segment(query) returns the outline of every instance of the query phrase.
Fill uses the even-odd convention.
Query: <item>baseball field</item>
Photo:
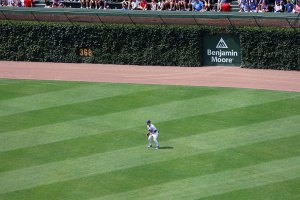
[[[120,200],[124,199],[205,200],[300,200],[300,92],[232,88],[164,85],[156,84],[101,83],[96,82],[33,80],[0,79],[0,200]],[[161,134],[158,138],[161,149],[147,148],[146,122],[150,118]]]

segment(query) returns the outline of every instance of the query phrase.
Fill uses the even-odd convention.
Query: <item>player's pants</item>
[[[149,146],[152,146],[152,141],[153,139],[156,145],[156,147],[159,147],[159,142],[158,144],[157,138],[159,134],[158,130],[156,133],[150,134],[148,138],[149,144]]]

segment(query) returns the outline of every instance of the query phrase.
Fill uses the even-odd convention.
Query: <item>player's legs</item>
[[[157,150],[159,148],[159,144],[157,140],[159,132],[158,131],[155,133],[151,135],[153,135],[153,139],[156,145]]]
[[[149,146],[148,144],[149,149],[151,146],[152,148],[152,143],[153,135],[151,133],[148,137]]]

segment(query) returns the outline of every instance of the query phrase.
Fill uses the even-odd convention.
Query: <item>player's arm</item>
[[[146,135],[148,138],[150,136],[151,132],[149,130]]]

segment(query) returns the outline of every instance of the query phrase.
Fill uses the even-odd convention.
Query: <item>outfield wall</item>
[[[115,64],[151,65],[170,66],[202,66],[205,64],[204,57],[204,52],[208,52],[204,48],[204,39],[211,36],[220,36],[225,42],[228,47],[229,45],[227,41],[223,35],[235,37],[239,44],[240,63],[234,65],[250,68],[267,68],[289,70],[300,70],[300,48],[299,50],[300,33],[299,29],[268,28],[250,27],[216,27],[194,26],[170,26],[148,25],[119,25],[97,24],[83,24],[34,22],[0,21],[0,28],[1,35],[0,40],[0,60],[28,61],[80,63],[83,62],[92,63]],[[220,55],[226,54],[229,56],[235,55],[234,50],[223,53],[223,49],[215,50],[213,54],[219,54],[213,59],[220,60],[226,60],[227,57],[220,57]],[[217,47],[221,40],[217,39],[217,44],[212,45]],[[227,65],[222,62],[221,65]]]

